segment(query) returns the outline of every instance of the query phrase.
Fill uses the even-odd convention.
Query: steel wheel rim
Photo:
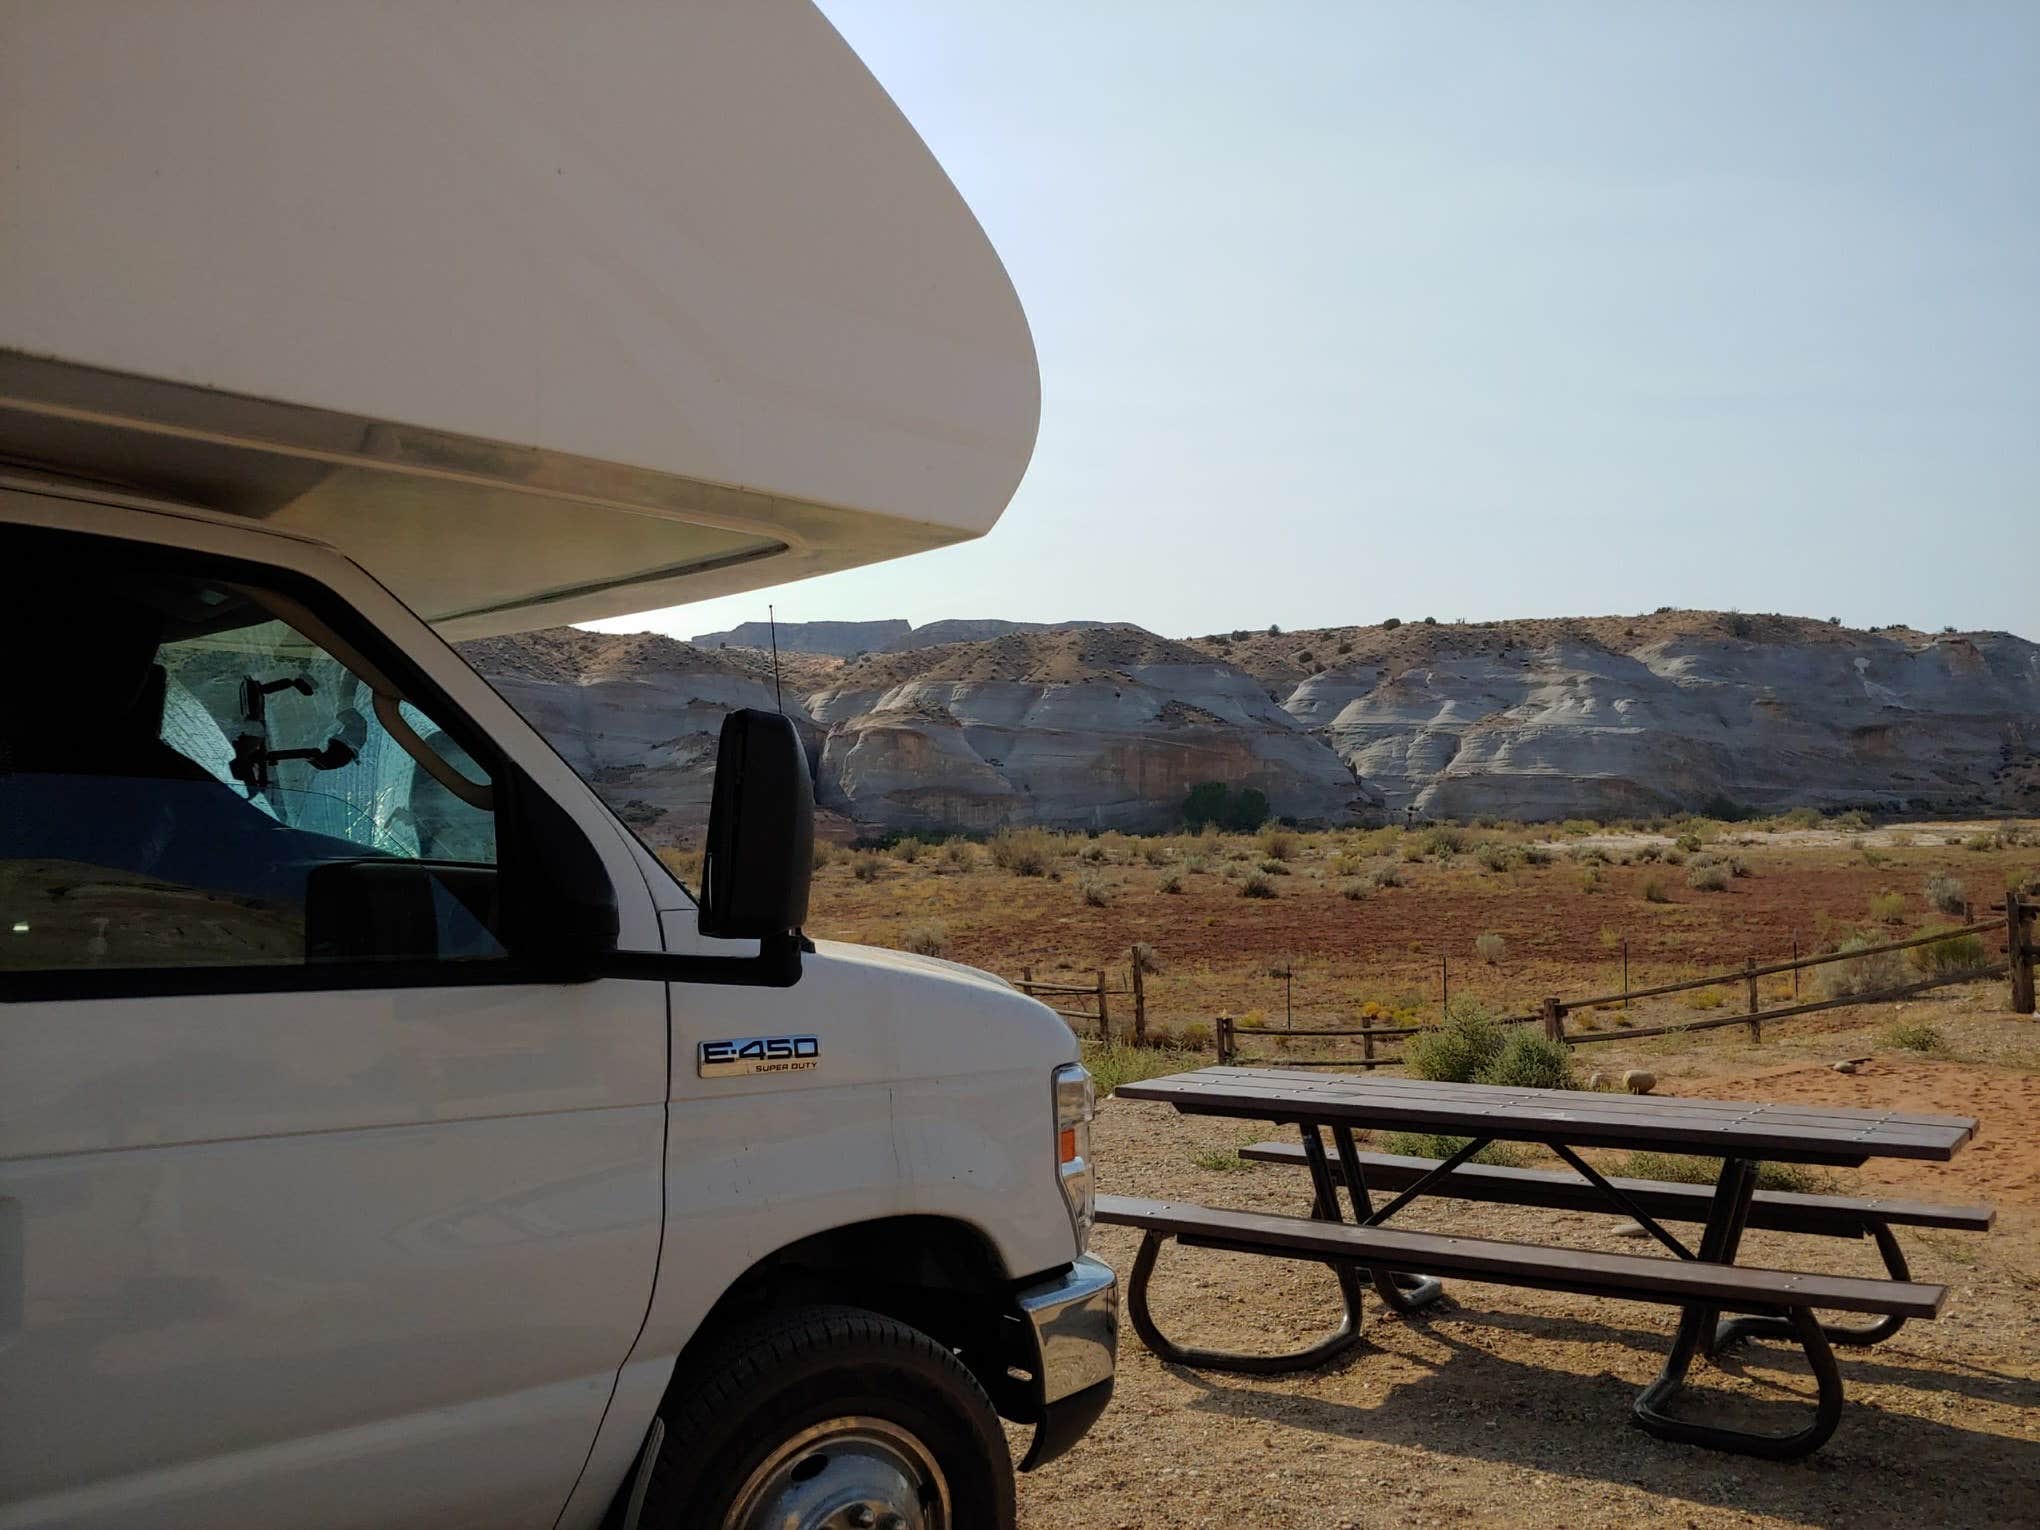
[[[778,1445],[747,1478],[724,1517],[722,1530],[954,1530],[948,1482],[932,1452],[913,1432],[892,1421],[869,1416],[843,1416],[812,1425]]]

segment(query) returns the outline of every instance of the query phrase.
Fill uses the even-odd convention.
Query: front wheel
[[[639,1524],[649,1530],[1011,1530],[1015,1515],[1012,1465],[990,1401],[961,1361],[926,1334],[867,1310],[806,1306],[737,1332],[717,1345],[695,1372],[698,1379],[666,1413],[667,1428]]]

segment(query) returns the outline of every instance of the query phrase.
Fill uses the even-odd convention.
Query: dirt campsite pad
[[[1462,1524],[1545,1526],[2040,1525],[2040,1081],[2025,1068],[1885,1051],[1843,1016],[1821,1031],[1756,1047],[1686,1043],[1679,1051],[1603,1048],[1595,1066],[1649,1065],[1662,1092],[1973,1114],[1983,1122],[1977,1142],[1950,1165],[1884,1163],[1832,1176],[1837,1192],[1869,1193],[1873,1184],[1948,1203],[1993,1202],[2000,1220],[1989,1235],[1902,1232],[1916,1279],[1949,1285],[1947,1313],[1870,1350],[1838,1350],[1849,1399],[1836,1437],[1807,1461],[1777,1464],[1658,1442],[1628,1424],[1630,1400],[1658,1371],[1677,1317],[1673,1309],[1454,1282],[1439,1309],[1405,1320],[1368,1305],[1368,1342],[1320,1372],[1261,1379],[1160,1366],[1127,1330],[1116,1401],[1091,1436],[1066,1459],[1022,1482],[1022,1525],[1297,1530]],[[1300,1172],[1236,1163],[1230,1150],[1282,1132],[1262,1124],[1181,1118],[1165,1106],[1115,1099],[1101,1105],[1096,1144],[1102,1190],[1302,1214],[1309,1201]],[[1231,1348],[1288,1348],[1314,1337],[1336,1317],[1331,1275],[1322,1268],[1169,1247],[1154,1286],[1157,1317],[1182,1341]],[[1789,1346],[1757,1345],[1695,1368],[1694,1385],[1727,1423],[1776,1430],[1803,1422],[1812,1384]],[[1401,1214],[1413,1226],[1630,1253],[1644,1250],[1608,1217],[1429,1200]],[[1881,1276],[1871,1244],[1752,1232],[1742,1262]],[[2033,1020],[1965,1012],[1953,1002],[1937,1017],[1963,1059],[2005,1053],[2024,1063],[2040,1039]],[[1124,1274],[1137,1235],[1105,1227],[1093,1242]],[[1832,1060],[1866,1055],[1857,1073],[1836,1073]]]

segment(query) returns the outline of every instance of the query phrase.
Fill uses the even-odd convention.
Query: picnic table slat
[[[1725,1113],[1776,1112],[1857,1122],[1886,1121],[1915,1126],[1964,1128],[1973,1131],[1977,1124],[1974,1118],[1911,1112],[1888,1112],[1849,1107],[1724,1100],[1701,1097],[1645,1095],[1567,1090],[1542,1090],[1507,1086],[1512,1094],[1577,1100],[1583,1096],[1615,1106],[1632,1105],[1647,1111],[1675,1103],[1680,1107]],[[1498,1086],[1431,1081],[1391,1075],[1363,1079],[1347,1075],[1299,1076],[1262,1068],[1215,1067],[1167,1077],[1171,1080],[1217,1080],[1223,1078],[1256,1078],[1287,1089],[1363,1085],[1371,1090],[1402,1089],[1425,1095],[1466,1094],[1481,1098]]]
[[[1435,1083],[1404,1078],[1304,1076],[1262,1070],[1218,1068],[1120,1085],[1120,1095],[1169,1103],[1185,1113],[1267,1120],[1405,1129],[1590,1146],[1613,1146],[1846,1165],[1857,1165],[1872,1156],[1947,1161],[1968,1142],[1977,1127],[1973,1119],[1859,1111],[1807,1112],[1755,1102],[1694,1101],[1680,1098]]]
[[[1345,1260],[1399,1273],[1426,1273],[1628,1300],[1711,1303],[1733,1311],[1775,1310],[1816,1305],[1842,1310],[1934,1318],[1947,1297],[1944,1286],[1529,1245],[1296,1217],[1102,1194],[1096,1203],[1100,1222],[1132,1226],[1175,1238],[1184,1245],[1295,1258]]]

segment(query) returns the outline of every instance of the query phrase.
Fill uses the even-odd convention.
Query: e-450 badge
[[[819,1040],[814,1035],[785,1035],[706,1041],[698,1044],[697,1074],[703,1078],[747,1074],[803,1071],[817,1068],[819,1058]]]

